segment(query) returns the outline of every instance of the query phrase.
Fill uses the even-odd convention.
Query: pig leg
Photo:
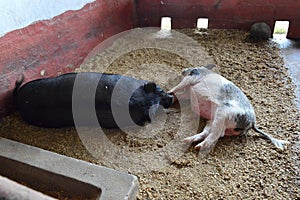
[[[192,86],[195,81],[195,77],[189,76],[185,76],[180,83],[169,91],[168,93],[172,93],[181,92],[179,91],[186,89],[184,88],[188,87]]]
[[[220,137],[223,137],[225,133],[226,127],[225,128],[226,116],[226,110],[222,109],[223,108],[218,108],[215,113],[213,121],[212,120],[211,125],[209,133],[207,137],[199,144],[195,146],[196,149],[200,149],[202,151],[210,150],[216,143]]]
[[[200,141],[205,139],[208,135],[210,131],[210,121],[208,121],[202,132],[193,136],[188,137],[184,139],[184,143],[185,142],[189,144],[191,143]]]

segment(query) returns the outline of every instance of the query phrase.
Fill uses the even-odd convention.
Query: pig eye
[[[190,72],[191,77],[193,75],[199,75],[200,74],[198,70],[196,69],[192,69]]]

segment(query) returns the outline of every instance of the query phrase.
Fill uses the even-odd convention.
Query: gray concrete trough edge
[[[136,176],[128,174],[80,160],[55,153],[7,139],[3,138],[0,138],[0,156],[13,160],[54,173],[60,175],[72,178],[81,182],[89,184],[101,189],[100,200],[112,200],[135,199],[138,192],[139,184]]]
[[[0,176],[0,199],[8,200],[19,199],[38,200],[58,200],[39,192],[27,187],[20,184],[7,178]]]

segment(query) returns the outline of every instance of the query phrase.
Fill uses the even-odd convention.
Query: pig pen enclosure
[[[149,123],[142,127],[120,130],[103,130],[110,143],[101,142],[97,144],[85,138],[78,129],[72,127],[57,129],[48,129],[27,125],[16,111],[1,119],[0,130],[0,137],[6,138],[121,171],[136,175],[139,181],[140,187],[137,199],[300,199],[299,182],[299,134],[300,130],[299,121],[299,112],[295,104],[294,86],[286,69],[277,44],[270,40],[256,43],[245,42],[248,32],[243,30],[223,29],[191,29],[162,30],[153,28],[137,28],[118,35],[112,40],[106,40],[94,48],[76,68],[66,69],[70,71],[83,72],[87,71],[115,73],[155,82],[167,91],[178,83],[178,76],[184,68],[214,63],[218,66],[216,71],[233,82],[243,90],[251,102],[256,112],[258,126],[266,132],[277,138],[289,140],[291,144],[284,151],[280,151],[268,141],[252,131],[244,136],[221,138],[209,154],[202,154],[190,147],[181,144],[182,135],[192,135],[202,130],[205,124],[204,120],[197,121],[188,104],[177,105],[157,115],[153,123]],[[97,133],[99,128],[85,128],[87,132]],[[94,145],[98,148],[93,149]]]
[[[3,119],[0,128],[1,136],[52,151],[137,175],[140,183],[140,192],[137,199],[155,198],[165,199],[236,198],[289,198],[293,199],[299,197],[299,192],[296,185],[297,155],[298,149],[293,149],[294,141],[285,152],[278,151],[274,146],[251,131],[247,136],[223,138],[219,141],[213,151],[205,157],[199,157],[199,153],[191,147],[183,155],[178,155],[178,149],[166,151],[160,151],[178,135],[180,123],[185,123],[192,127],[189,120],[180,122],[181,110],[174,108],[169,110],[163,127],[153,128],[154,124],[148,124],[142,129],[143,134],[150,134],[143,137],[130,135],[118,130],[104,130],[107,136],[113,144],[124,152],[135,152],[137,156],[149,152],[154,155],[159,152],[164,154],[156,157],[147,156],[146,160],[142,157],[127,158],[127,163],[122,156],[114,155],[107,155],[109,159],[95,159],[85,148],[78,136],[75,128],[53,129],[47,129],[31,126],[24,123],[17,113]],[[257,114],[258,124],[267,132],[279,138],[297,141],[297,134],[299,130],[297,111],[293,101],[294,97],[292,84],[285,69],[276,44],[269,42],[262,42],[258,44],[244,43],[247,32],[234,30],[208,30],[186,29],[181,31],[196,40],[200,44],[192,54],[200,57],[191,58],[203,64],[216,63],[219,67],[218,72],[241,87],[253,104]],[[102,69],[109,62],[109,56],[137,41],[141,46],[155,46],[154,42],[161,43],[163,39],[164,49],[176,47],[176,37],[149,40],[154,36],[160,37],[161,31],[147,31],[136,29],[128,35],[115,41],[113,45],[105,51],[93,56],[75,71],[93,71],[123,74],[137,78],[154,81],[167,90],[171,87],[182,69],[191,66],[191,62],[176,54],[159,48],[139,48],[123,55],[110,64],[108,68]],[[203,123],[200,123],[199,130],[203,129]],[[105,158],[105,149],[109,151],[110,147],[103,148]],[[184,51],[189,51],[188,47],[182,47]],[[158,163],[168,161],[169,165]],[[137,40],[142,37],[148,40]]]

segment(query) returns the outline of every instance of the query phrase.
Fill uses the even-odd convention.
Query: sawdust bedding
[[[176,78],[183,68],[204,64],[215,63],[218,67],[218,72],[241,88],[251,101],[256,112],[258,126],[265,131],[275,137],[292,141],[284,152],[278,150],[268,141],[251,131],[245,136],[233,137],[226,137],[219,140],[215,147],[209,154],[203,155],[191,147],[184,149],[177,145],[179,133],[188,132],[192,126],[200,131],[206,123],[202,119],[196,126],[188,106],[180,105],[182,109],[177,105],[162,114],[163,120],[158,115],[158,121],[164,121],[164,126],[147,124],[141,132],[150,134],[137,137],[132,134],[126,134],[120,130],[104,130],[110,141],[120,150],[117,155],[109,155],[107,159],[95,158],[93,154],[87,150],[78,136],[75,128],[47,129],[32,126],[25,124],[17,113],[2,119],[0,127],[0,136],[18,141],[69,156],[137,175],[140,186],[138,199],[300,199],[299,182],[299,147],[296,147],[300,130],[299,123],[299,114],[294,103],[294,87],[276,45],[270,41],[253,44],[244,41],[247,33],[236,30],[201,30],[187,29],[179,30],[197,42],[198,46],[194,48],[190,46],[180,48],[173,51],[168,49],[176,48],[175,42],[180,44],[181,40],[175,37],[169,37],[163,47],[159,46],[163,38],[151,41],[151,44],[143,44],[143,40],[139,41],[135,39],[139,31],[134,32],[124,40],[120,39],[111,46],[108,50],[94,53],[77,71],[103,71],[121,74],[154,81],[167,91],[176,83]],[[120,51],[120,48],[126,48],[125,53],[115,59],[103,59]],[[128,48],[128,44],[135,41],[142,45],[134,49]],[[109,148],[102,155],[109,154]],[[192,56],[186,53],[193,51]],[[102,66],[110,66],[104,70]],[[125,158],[128,155],[133,156]]]

